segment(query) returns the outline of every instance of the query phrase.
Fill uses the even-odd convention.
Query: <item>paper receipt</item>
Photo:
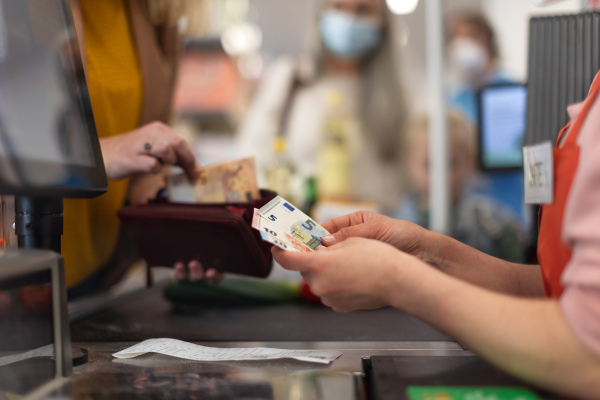
[[[3,366],[22,361],[27,359],[39,357],[49,357],[54,356],[54,344],[50,344],[45,346],[28,351],[7,356],[0,357],[0,366]]]
[[[164,338],[159,338],[155,339],[149,339],[123,350],[112,355],[117,358],[131,358],[152,352],[180,358],[198,361],[230,361],[253,360],[263,360],[282,359],[287,358],[302,361],[326,364],[330,363],[342,355],[341,352],[333,350],[298,350],[267,348],[254,347],[252,348],[219,348],[202,346],[174,339]]]

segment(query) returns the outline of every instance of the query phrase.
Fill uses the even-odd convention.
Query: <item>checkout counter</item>
[[[240,399],[244,400],[325,399],[383,400],[388,399],[554,399],[552,395],[540,392],[494,368],[446,336],[417,319],[392,308],[346,313],[337,313],[322,305],[294,302],[255,305],[243,304],[225,306],[216,302],[203,304],[192,313],[178,314],[163,296],[164,279],[157,279],[156,287],[145,288],[143,280],[126,288],[117,288],[107,294],[70,303],[67,310],[61,259],[52,251],[20,250],[0,252],[0,293],[15,293],[12,312],[0,319],[0,352],[0,399]],[[152,353],[128,359],[114,358],[113,354],[148,338],[172,338],[212,347],[236,348],[259,347],[307,350],[337,350],[343,354],[330,364],[318,364],[287,359],[252,361],[199,362]],[[442,393],[464,387],[480,396],[487,390],[508,392],[510,397],[442,397]],[[36,294],[28,299],[43,298],[42,302],[24,301],[23,293]],[[6,352],[9,347],[32,350]]]
[[[152,288],[129,293],[110,300],[113,306],[92,314],[87,301],[88,317],[71,308],[77,320],[70,323],[72,345],[87,354],[88,361],[74,368],[73,375],[49,398],[100,399],[168,399],[241,399],[245,400],[320,399],[424,399],[432,397],[408,397],[407,387],[455,386],[470,387],[528,388],[541,399],[551,399],[556,397],[535,390],[489,365],[451,339],[422,322],[402,312],[389,308],[349,313],[337,313],[324,306],[304,303],[287,303],[268,305],[223,306],[208,303],[193,313],[177,314],[164,298],[160,284]],[[344,354],[329,365],[310,363],[286,359],[263,361],[197,362],[152,353],[130,359],[116,359],[112,354],[145,339],[162,337],[173,338],[213,347],[265,347],[289,349],[336,349]],[[455,397],[436,397],[450,399]]]

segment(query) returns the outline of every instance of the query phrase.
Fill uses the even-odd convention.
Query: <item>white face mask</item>
[[[449,50],[450,65],[457,74],[459,79],[465,82],[471,82],[481,77],[488,62],[488,55],[486,49],[474,40],[467,38],[456,38],[450,43]]]
[[[380,43],[382,39],[381,27],[373,21],[365,18],[355,17],[339,11],[331,10],[323,13],[320,18],[320,31],[323,42],[329,51],[341,58],[350,59],[360,59],[374,50]]]

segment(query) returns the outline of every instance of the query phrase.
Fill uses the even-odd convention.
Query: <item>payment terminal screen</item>
[[[106,190],[106,177],[101,155],[81,56],[68,0],[0,0],[0,193],[15,194],[88,197]]]
[[[513,85],[491,86],[481,90],[480,95],[480,157],[482,168],[487,170],[500,169],[517,169],[522,167],[522,150],[526,119],[527,90],[525,86],[520,84]]]

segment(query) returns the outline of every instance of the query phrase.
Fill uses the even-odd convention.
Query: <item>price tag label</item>
[[[540,144],[523,147],[525,198],[525,203],[530,204],[551,204],[553,201],[553,146],[549,140]]]

